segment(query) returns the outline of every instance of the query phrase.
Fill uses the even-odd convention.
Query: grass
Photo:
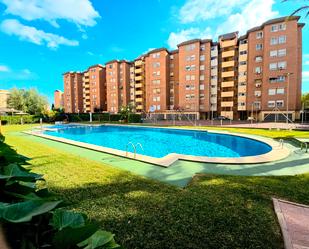
[[[188,186],[183,189],[145,178],[113,168],[107,165],[76,156],[35,142],[24,136],[17,136],[15,132],[22,130],[30,126],[4,126],[3,130],[6,137],[6,142],[20,154],[29,158],[30,168],[35,172],[44,174],[49,188],[71,203],[70,209],[83,211],[103,228],[116,234],[116,240],[126,248],[275,248],[283,248],[282,238],[272,204],[271,197],[277,197],[306,204],[309,204],[309,173],[295,176],[265,177],[251,177],[197,174]],[[307,133],[281,132],[272,133],[264,132],[264,136],[300,136]],[[1,151],[11,152],[2,146]],[[247,133],[256,132],[246,129]]]

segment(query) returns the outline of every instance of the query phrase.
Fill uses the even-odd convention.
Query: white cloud
[[[191,28],[182,30],[178,32],[171,32],[170,34],[167,42],[170,48],[173,49],[177,48],[177,45],[180,43],[191,39],[200,38],[202,39],[211,38],[211,30],[208,26],[206,29],[202,30],[198,28]]]
[[[249,2],[249,0],[231,0],[227,1],[207,0],[208,1],[202,0],[187,0],[185,4],[181,8],[179,12],[179,18],[182,23],[190,23],[198,21],[202,21],[218,17],[219,16],[227,15],[231,13],[236,9],[243,5],[245,3]]]
[[[305,61],[304,64],[305,66],[309,66],[309,60],[307,61]]]
[[[235,31],[239,31],[242,35],[249,29],[260,25],[264,22],[275,17],[279,14],[277,11],[273,11],[272,8],[273,4],[275,3],[274,0],[253,0],[243,6],[243,7],[240,11],[229,16],[226,21],[219,26],[217,30],[216,35],[218,35]]]
[[[302,74],[302,81],[307,81],[305,82],[309,81],[309,71],[303,71]]]
[[[4,65],[0,65],[0,72],[10,72],[10,68],[8,66]]]
[[[79,42],[75,40],[70,40],[62,36],[50,33],[47,33],[41,30],[39,30],[34,27],[21,24],[18,20],[14,19],[5,19],[0,25],[0,30],[5,33],[9,35],[13,35],[17,36],[21,39],[19,40],[24,40],[38,45],[42,45],[46,44],[46,46],[52,49],[55,49],[59,47],[59,45],[75,46],[79,46]]]
[[[96,23],[96,18],[100,17],[99,13],[96,11],[89,0],[0,0],[6,7],[5,13],[15,15],[29,21],[37,20],[39,19],[47,21],[55,27],[59,27],[57,20],[64,19],[77,25],[86,26],[94,26]]]

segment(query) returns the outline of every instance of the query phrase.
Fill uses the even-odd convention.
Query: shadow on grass
[[[69,201],[73,202],[72,208],[85,212],[104,228],[114,232],[118,241],[126,248],[283,248],[280,232],[272,207],[271,197],[275,196],[295,201],[308,202],[309,188],[309,176],[285,177],[244,177],[236,176],[204,175],[200,174],[196,176],[188,187],[184,189],[177,188],[146,179],[134,176],[121,172],[114,176],[113,181],[106,183],[89,183],[78,187],[66,188],[59,186],[52,186],[53,190],[59,193]]]
[[[4,163],[12,163],[14,162],[25,165],[29,165],[28,161],[31,159],[29,158],[19,154],[10,146],[5,143],[0,142],[0,165],[4,165]]]

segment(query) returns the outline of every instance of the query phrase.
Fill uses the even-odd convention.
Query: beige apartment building
[[[0,90],[0,109],[4,109],[8,108],[7,102],[10,95],[10,91],[8,90]]]
[[[241,36],[236,32],[220,35],[217,42],[211,40],[196,39],[180,43],[177,50],[169,51],[165,48],[155,49],[140,56],[132,62],[114,60],[106,63],[106,90],[98,90],[103,94],[95,98],[106,98],[106,110],[113,113],[119,112],[121,106],[132,104],[136,112],[143,113],[151,113],[162,118],[170,118],[172,114],[189,114],[200,119],[211,119],[217,116],[222,116],[236,120],[246,120],[250,117],[259,120],[283,120],[288,111],[290,120],[299,119],[301,92],[302,49],[302,29],[304,24],[298,23],[299,17],[284,17],[270,20],[257,27],[248,30],[246,34]],[[86,83],[83,87],[86,98],[81,101],[85,104],[89,98]],[[71,107],[76,101],[74,97],[70,103]],[[89,111],[89,105],[85,105],[84,111]],[[76,77],[69,74],[73,83]],[[71,95],[80,96],[72,91]],[[71,98],[65,95],[65,100]],[[100,110],[105,110],[103,106]]]
[[[98,64],[96,65],[90,66],[87,70],[83,72],[83,112],[87,113],[88,112],[101,112],[106,110],[106,70],[104,66]]]
[[[55,109],[64,108],[64,93],[60,90],[55,90],[54,93],[54,107]]]
[[[121,106],[127,106],[130,102],[130,63],[124,60],[118,61],[119,60],[114,60],[106,63],[106,75],[107,107],[107,111],[113,113],[119,113]]]

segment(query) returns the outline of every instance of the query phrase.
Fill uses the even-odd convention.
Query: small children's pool
[[[119,126],[111,125],[89,126],[85,125],[81,126],[74,126],[58,125],[48,127],[57,129],[43,131],[44,134],[100,146],[124,151],[128,148],[128,152],[133,152],[133,146],[127,146],[130,141],[135,145],[139,142],[143,147],[136,146],[136,153],[143,155],[157,158],[161,158],[173,153],[195,156],[214,157],[240,157],[255,156],[268,153],[272,150],[272,147],[263,142],[248,138],[232,135],[209,132],[205,131],[162,128],[156,128],[129,126]]]

